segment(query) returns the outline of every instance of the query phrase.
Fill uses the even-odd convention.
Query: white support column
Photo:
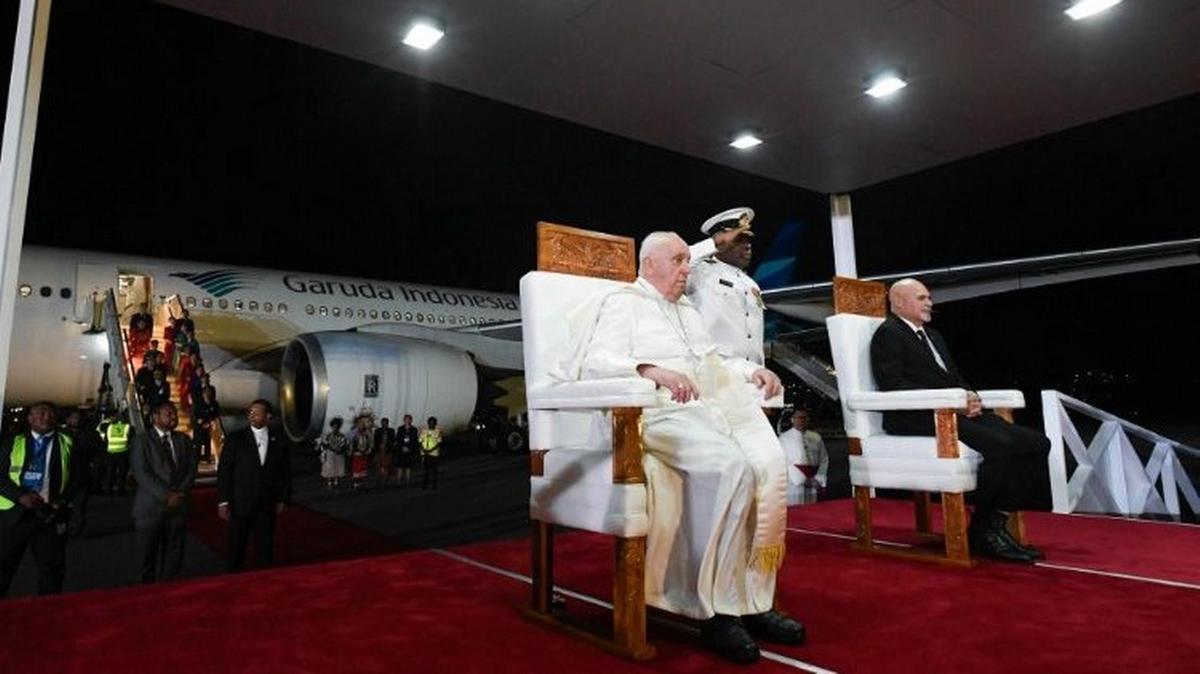
[[[10,355],[9,351],[15,308],[17,283],[40,94],[45,51],[48,35],[51,0],[21,0],[14,43],[13,61],[0,156],[0,246],[4,246],[0,253],[0,402],[4,399]]]
[[[1069,495],[1061,417],[1062,410],[1056,390],[1043,390],[1041,394],[1043,413],[1044,431],[1051,444],[1048,460],[1049,479],[1052,495],[1053,513],[1069,513],[1071,509]]]
[[[846,194],[830,196],[831,210],[831,222],[835,264],[835,275],[850,278],[857,278],[856,254],[850,196]]]

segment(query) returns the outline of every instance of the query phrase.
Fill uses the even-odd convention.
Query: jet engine
[[[279,399],[284,428],[294,442],[318,438],[333,417],[343,417],[348,432],[356,416],[364,411],[372,411],[376,418],[389,417],[394,427],[399,425],[404,414],[412,414],[416,426],[424,425],[429,416],[437,417],[439,427],[451,432],[466,428],[474,412],[478,390],[478,379],[472,358],[464,351],[434,342],[391,335],[344,332],[318,332],[299,335],[285,349],[282,362]]]

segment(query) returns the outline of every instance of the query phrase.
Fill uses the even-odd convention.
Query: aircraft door
[[[144,305],[149,312],[154,310],[153,295],[153,277],[149,275],[130,272],[122,272],[117,274],[117,308],[122,323],[126,322],[131,315],[138,312]]]
[[[75,290],[74,318],[78,323],[90,325],[89,331],[103,331],[103,310],[105,295],[108,290],[113,289],[116,278],[116,269],[110,265],[84,263],[77,266],[77,284]]]

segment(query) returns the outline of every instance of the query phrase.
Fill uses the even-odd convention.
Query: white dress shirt
[[[265,426],[261,428],[255,428],[251,425],[251,429],[256,442],[260,461],[260,465],[264,465],[268,448],[269,438],[268,428]]]
[[[917,326],[906,318],[899,317],[904,323],[910,327],[924,343],[926,343],[937,363],[946,372],[948,369],[941,355],[933,343],[927,331],[921,326]]]

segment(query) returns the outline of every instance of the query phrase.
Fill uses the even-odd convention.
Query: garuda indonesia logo
[[[197,273],[174,272],[170,276],[184,279],[218,298],[223,297],[238,290],[253,288],[258,285],[258,280],[251,275],[244,272],[226,269]]]

